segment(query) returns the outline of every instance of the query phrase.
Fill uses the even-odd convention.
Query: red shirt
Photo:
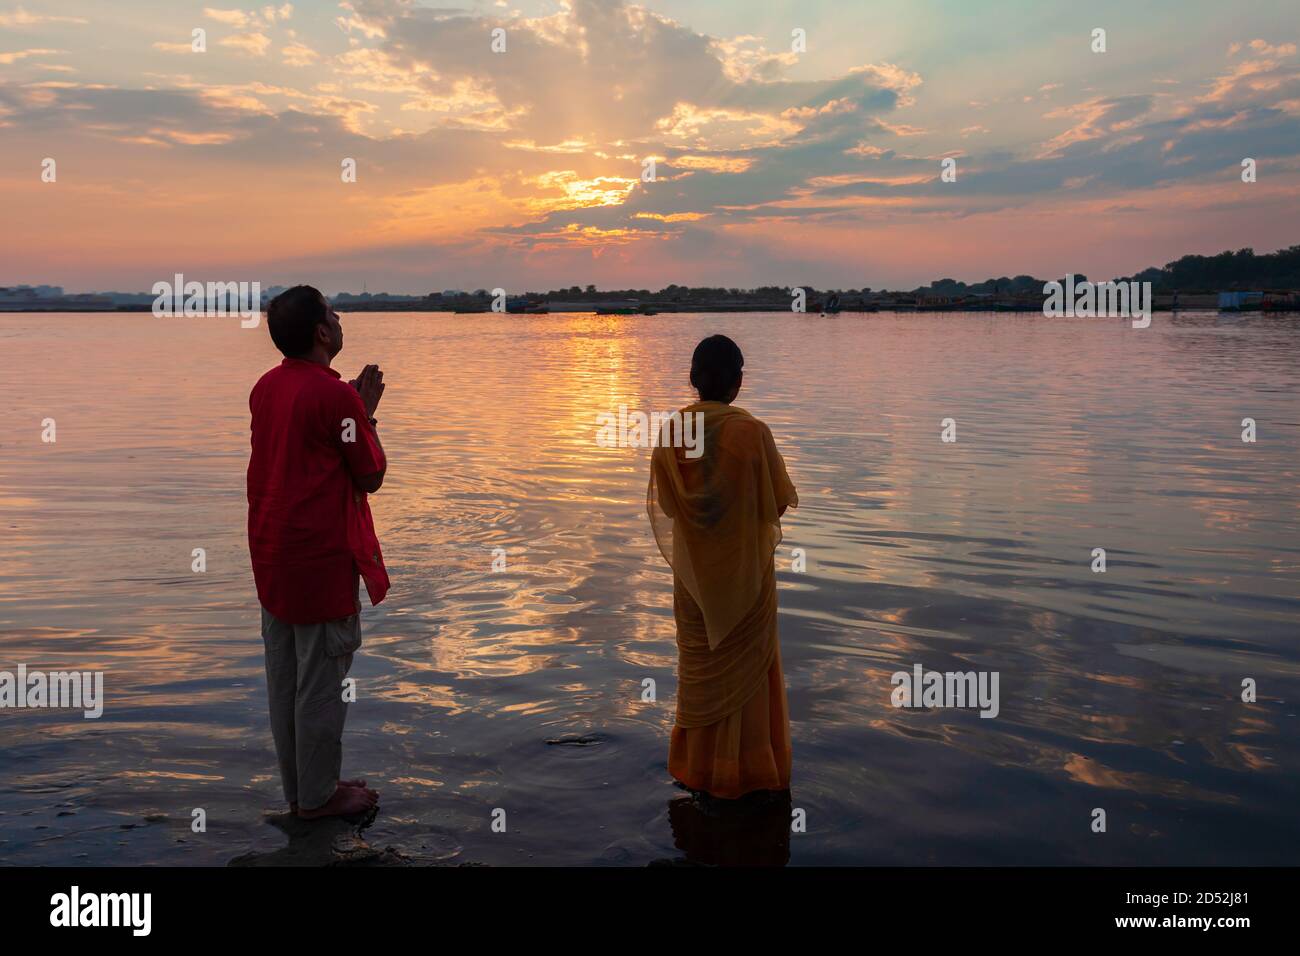
[[[311,624],[349,616],[359,611],[357,574],[364,578],[372,605],[380,602],[390,587],[366,494],[353,481],[383,471],[386,462],[359,394],[332,369],[306,360],[286,358],[257,382],[250,395],[252,450],[247,474],[249,547],[259,600],[272,615],[289,624]]]

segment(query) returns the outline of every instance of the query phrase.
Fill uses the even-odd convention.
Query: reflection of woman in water
[[[756,791],[788,791],[791,771],[790,731],[778,643],[774,551],[781,539],[780,516],[799,501],[768,427],[732,404],[741,387],[743,358],[738,347],[726,336],[714,335],[701,341],[693,354],[690,379],[701,400],[683,410],[683,414],[703,414],[703,454],[692,458],[685,447],[659,447],[654,450],[647,505],[658,546],[674,571],[674,607],[679,655],[679,682],[676,719],[670,742],[669,770],[686,788],[729,800]]]

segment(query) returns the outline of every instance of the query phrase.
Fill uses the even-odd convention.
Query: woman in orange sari
[[[791,771],[791,740],[778,642],[774,552],[781,539],[780,515],[799,501],[768,426],[733,404],[742,384],[743,356],[733,340],[717,334],[700,342],[693,354],[690,379],[701,400],[681,411],[703,423],[702,448],[658,446],[653,453],[647,507],[658,546],[674,572],[674,608],[679,656],[679,681],[676,718],[670,741],[669,772],[688,789],[729,800],[757,791],[788,791]]]

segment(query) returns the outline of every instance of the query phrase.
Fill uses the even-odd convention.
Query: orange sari
[[[654,454],[646,505],[660,550],[674,571],[674,607],[679,655],[679,683],[676,718],[670,744],[669,770],[686,787],[733,799],[756,790],[788,790],[791,764],[790,732],[777,635],[777,605],[773,554],[781,539],[780,512],[799,500],[768,427],[741,409],[716,402],[701,402],[682,410],[682,415],[703,414],[703,454],[692,459],[684,448],[658,447]]]

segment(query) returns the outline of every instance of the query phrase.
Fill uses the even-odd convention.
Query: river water
[[[1157,314],[1147,330],[1121,320],[920,313],[908,315],[662,315],[651,317],[344,314],[343,377],[378,361],[388,387],[378,414],[391,468],[372,504],[394,588],[379,608],[366,608],[343,766],[381,791],[381,812],[364,839],[420,863],[641,865],[660,860],[902,864],[1294,864],[1300,861],[1300,507],[1300,326],[1295,318]],[[219,865],[286,845],[268,814],[283,810],[268,725],[257,604],[245,545],[248,389],[279,358],[265,332],[229,319],[161,319],[148,315],[11,315],[0,317],[6,426],[0,446],[0,670],[102,670],[107,701],[97,721],[68,710],[0,709],[0,863]],[[684,801],[665,770],[675,686],[670,573],[654,546],[644,511],[649,450],[598,446],[596,416],[620,407],[663,412],[690,402],[686,371],[695,341],[715,331],[731,335],[747,356],[741,405],[770,424],[801,496],[777,555],[781,635],[794,741],[793,800],[807,831],[790,834],[786,814],[719,823]],[[894,708],[890,674],[924,669],[999,673],[999,711]],[[1257,441],[1242,442],[1243,418],[1254,419]],[[953,419],[957,441],[941,441],[942,420]],[[656,681],[657,702],[642,701],[644,679]],[[55,420],[56,442],[42,442],[43,420]],[[205,812],[207,832],[192,832],[195,807]],[[205,549],[206,571],[192,571],[194,548]],[[1093,572],[1095,548],[1105,548],[1106,572]]]

